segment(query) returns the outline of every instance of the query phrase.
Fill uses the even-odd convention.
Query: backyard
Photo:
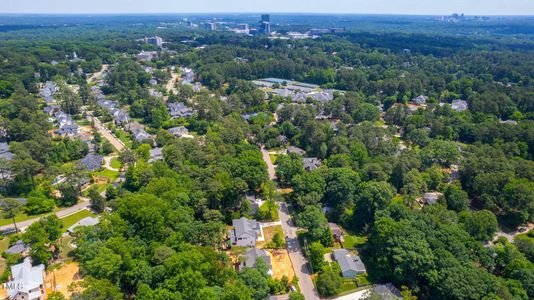
[[[62,231],[66,233],[67,229],[76,223],[84,218],[89,217],[93,217],[96,215],[90,211],[85,209],[65,217],[60,220],[64,223],[63,224]]]

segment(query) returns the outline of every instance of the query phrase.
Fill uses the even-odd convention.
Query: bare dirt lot
[[[46,285],[47,289],[47,293],[55,291],[61,292],[67,299],[70,298],[71,294],[68,290],[68,286],[73,282],[81,280],[78,273],[79,271],[79,265],[75,261],[70,263],[63,263],[60,268],[47,272]]]
[[[285,275],[288,279],[290,283],[294,275],[293,269],[288,253],[286,249],[270,249],[272,250],[267,250],[271,257],[271,260],[273,275],[274,278],[279,279]]]

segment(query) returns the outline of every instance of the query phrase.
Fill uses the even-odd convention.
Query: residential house
[[[40,95],[43,97],[50,97],[54,95],[58,92],[59,88],[55,82],[53,81],[47,81],[44,86],[40,89]]]
[[[158,84],[157,80],[155,79],[150,79],[149,82],[149,84],[154,86]]]
[[[265,250],[256,248],[255,247],[247,250],[244,255],[245,259],[239,266],[238,269],[241,270],[246,267],[250,268],[254,268],[256,263],[258,259],[263,259],[269,268],[268,272],[271,276],[272,274],[272,270],[271,259],[267,252]]]
[[[310,171],[316,169],[321,166],[321,160],[318,158],[310,157],[312,158],[303,158],[304,168],[305,170]]]
[[[146,61],[150,61],[153,59],[158,57],[158,53],[155,51],[142,51],[137,55],[137,59],[139,60]]]
[[[163,93],[152,88],[150,88],[149,91],[150,96],[158,98],[162,98],[163,97]]]
[[[306,93],[302,93],[303,92],[299,93],[293,94],[291,96],[292,102],[301,103],[306,103],[307,101],[308,95]]]
[[[314,100],[323,103],[332,101],[334,99],[333,94],[333,92],[329,92],[323,91],[325,92],[310,93],[308,96],[312,98]]]
[[[230,241],[233,246],[254,247],[259,236],[263,236],[261,226],[261,224],[255,220],[249,220],[243,216],[242,218],[233,220],[232,224],[234,228],[229,231],[229,237]]]
[[[187,128],[183,126],[178,126],[180,127],[175,127],[168,129],[168,132],[172,134],[173,136],[177,137],[181,137],[185,135],[188,135],[189,133]]]
[[[73,124],[71,125],[67,125],[61,126],[57,131],[56,129],[55,133],[58,134],[63,137],[70,136],[72,137],[77,135],[79,127],[77,125]]]
[[[8,143],[2,142],[0,142],[0,159],[11,160],[13,159],[14,155],[12,152],[10,152]]]
[[[122,109],[116,117],[115,115],[114,121],[116,125],[122,125],[127,124],[130,120],[129,115],[123,110]]]
[[[154,149],[150,149],[150,157],[148,161],[150,163],[154,162],[158,160],[163,160],[162,148],[152,148]]]
[[[103,162],[103,158],[101,155],[93,154],[87,154],[80,162],[81,164],[86,170],[93,171],[100,169]]]
[[[26,243],[25,244],[22,240],[18,240],[18,241],[6,250],[5,253],[10,254],[19,254],[23,256],[27,256],[29,253],[30,249],[30,245]]]
[[[390,283],[386,283],[388,284],[380,284],[373,287],[373,292],[377,295],[378,295],[380,299],[385,300],[400,300],[404,298],[401,295],[399,290],[392,284]]]
[[[124,128],[127,132],[131,132],[132,133],[138,130],[144,130],[144,125],[136,121],[132,121],[134,122],[130,122],[124,126]]]
[[[425,105],[427,102],[429,98],[430,97],[423,95],[421,95],[419,96],[412,99],[411,98],[411,102],[417,105]]]
[[[74,232],[80,227],[84,227],[93,226],[97,225],[99,223],[99,219],[95,217],[87,217],[82,219],[73,225],[68,228],[67,231],[72,234]]]
[[[114,109],[118,106],[118,103],[115,101],[107,100],[103,98],[102,98],[98,100],[97,103],[100,107],[108,111],[112,111]]]
[[[169,112],[172,118],[173,119],[189,117],[193,115],[193,110],[182,103],[176,102],[171,102],[167,104]]]
[[[425,204],[431,205],[437,203],[440,198],[443,197],[443,194],[439,192],[427,192],[429,193],[424,193],[422,197],[419,200],[419,201],[422,205]]]
[[[359,256],[353,254],[346,249],[333,249],[333,258],[337,261],[340,266],[342,275],[345,278],[356,278],[357,275],[361,274],[366,273],[366,269],[364,265]]]
[[[61,109],[59,105],[51,105],[43,108],[43,112],[49,116],[52,117],[57,112]]]
[[[6,284],[7,295],[9,299],[24,300],[44,300],[46,296],[45,275],[46,277],[45,266],[42,264],[32,267],[31,258],[27,256],[22,263],[11,266],[12,280],[7,283]]]
[[[143,141],[152,139],[152,136],[149,134],[143,129],[140,129],[133,132],[133,136],[136,141],[140,143],[143,143]]]
[[[455,99],[457,100],[453,100],[451,105],[453,110],[457,111],[458,112],[464,111],[468,109],[468,104],[465,100]]]
[[[513,120],[500,120],[499,123],[501,124],[516,125],[518,124],[517,121]]]
[[[290,97],[292,94],[293,93],[289,90],[285,88],[283,89],[274,89],[273,88],[272,93],[282,97],[285,98]]]
[[[300,148],[293,146],[289,146],[287,149],[287,154],[290,154],[292,153],[303,156],[302,155],[306,154],[306,151]]]

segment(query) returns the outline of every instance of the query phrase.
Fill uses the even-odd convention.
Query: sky
[[[309,13],[343,13],[366,14],[399,14],[422,15],[445,15],[455,13],[464,13],[468,15],[534,15],[534,0],[0,0],[0,13],[87,13],[91,14],[102,13],[120,14],[137,13],[220,13],[229,12],[282,13],[286,12]]]

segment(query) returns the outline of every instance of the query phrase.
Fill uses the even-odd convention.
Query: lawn
[[[267,243],[271,242],[276,232],[280,233],[284,238],[283,231],[281,225],[277,225],[275,226],[263,227],[262,229],[264,236],[265,241],[259,242],[257,243],[257,247],[260,248],[264,247]]]
[[[355,291],[358,287],[354,279],[344,278],[342,284],[339,289],[338,291],[338,295],[343,294],[347,294]]]
[[[105,169],[101,171],[95,173],[96,175],[105,177],[109,178],[113,183],[119,177],[120,173],[121,172],[115,171],[114,171],[107,169]]]
[[[131,149],[132,145],[132,140],[129,135],[125,131],[117,129],[114,133],[116,136],[118,138],[129,148]]]
[[[113,158],[112,158],[110,162],[110,166],[115,169],[120,169],[122,165],[118,158],[119,157],[115,157]]]
[[[278,205],[275,203],[268,201],[265,202],[265,203],[260,206],[258,211],[259,217],[262,221],[277,221],[279,220],[278,209]]]
[[[60,247],[60,255],[62,260],[65,261],[72,261],[71,252],[75,249],[69,244],[73,241],[73,237],[69,235],[68,236],[62,237],[61,236]]]
[[[278,154],[269,154],[270,159],[273,164],[276,164],[276,159],[277,161]]]
[[[91,124],[91,122],[86,119],[83,119],[75,121],[77,125],[82,126],[90,126]]]
[[[25,213],[19,213],[15,218],[15,222],[19,222],[35,218],[38,218],[45,215],[49,214],[51,213],[47,213],[36,215],[28,215]],[[10,217],[9,219],[0,219],[0,226],[9,225],[13,223],[13,221]]]
[[[527,239],[532,241],[533,243],[534,241],[534,234],[531,234],[531,236],[529,236],[529,232],[525,232],[525,233],[520,234],[515,237],[514,239]],[[530,230],[534,232],[534,228],[533,230]]]
[[[10,238],[8,236],[4,236],[0,241],[0,253],[2,253],[8,249],[9,248],[9,244]]]
[[[63,224],[62,231],[66,233],[67,229],[76,223],[84,218],[89,217],[93,217],[96,215],[95,214],[87,210],[82,210],[66,217],[62,218],[61,219],[61,220]]]
[[[358,236],[356,235],[352,235],[347,233],[347,234],[344,235],[344,240],[343,244],[344,248],[356,248],[366,243],[367,241],[367,237]]]

